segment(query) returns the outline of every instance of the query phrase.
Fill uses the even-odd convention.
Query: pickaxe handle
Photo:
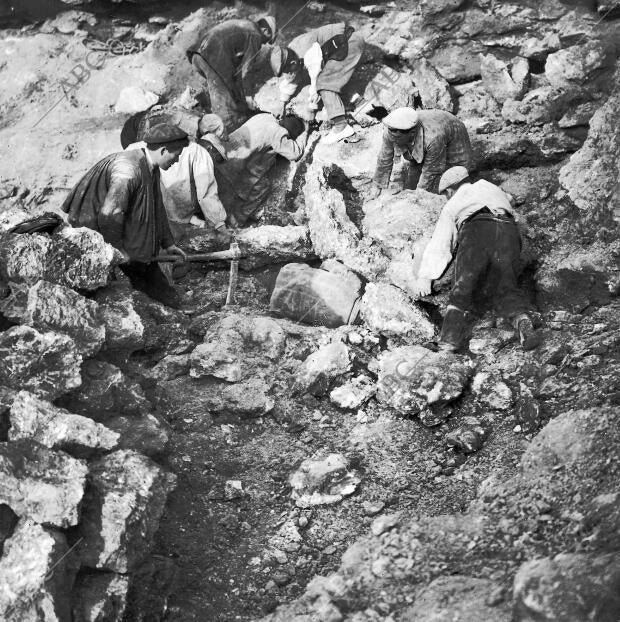
[[[187,262],[198,263],[203,262],[233,260],[239,261],[237,260],[242,256],[238,245],[232,244],[230,249],[222,251],[217,251],[208,253],[200,254],[187,255],[185,261],[178,255],[159,255],[154,258],[154,261],[159,262],[169,262],[176,263]]]

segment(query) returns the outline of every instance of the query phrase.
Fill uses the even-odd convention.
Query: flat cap
[[[142,135],[142,140],[149,144],[163,144],[183,140],[188,138],[188,134],[175,123],[173,118],[168,115],[160,114],[159,115],[148,118]]]
[[[212,113],[204,114],[199,122],[198,128],[201,136],[207,134],[213,134],[222,139],[225,135],[225,126],[223,121],[219,115]]]
[[[413,128],[419,124],[419,116],[417,111],[409,107],[402,107],[394,110],[387,115],[383,120],[383,122],[388,128],[402,130],[408,130]]]
[[[445,171],[441,178],[440,177],[438,192],[441,194],[448,188],[457,184],[469,177],[469,173],[466,167],[460,166],[454,166]]]

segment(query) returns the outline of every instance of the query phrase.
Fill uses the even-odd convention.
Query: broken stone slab
[[[353,494],[361,481],[359,474],[351,468],[347,459],[341,454],[332,453],[323,458],[317,457],[304,460],[298,469],[290,476],[289,481],[292,488],[292,496],[298,507],[305,508],[317,505],[327,505],[340,502],[344,497]]]
[[[70,567],[71,561],[65,536],[59,532],[47,529],[28,519],[22,519],[18,524],[11,538],[5,542],[3,554],[0,560],[0,573],[2,588],[0,592],[0,618],[5,622],[57,622],[71,619],[70,607],[73,578]]]
[[[170,439],[170,433],[157,418],[151,414],[146,414],[141,416],[123,417],[125,416],[115,417],[106,422],[107,427],[119,435],[118,448],[134,450],[149,457],[158,457],[164,455]]]
[[[0,503],[6,503],[18,516],[31,519],[36,522],[65,528],[77,524],[79,517],[79,510],[83,495],[87,471],[85,462],[73,458],[63,452],[56,452],[31,440],[19,440],[0,444]]]
[[[374,395],[376,391],[376,386],[370,377],[362,375],[356,377],[342,385],[332,390],[330,394],[330,400],[337,406],[344,409],[356,409],[360,407]]]
[[[181,354],[179,355],[169,355],[160,360],[148,373],[149,377],[160,381],[171,380],[182,376],[189,375],[190,369],[190,354]]]
[[[306,264],[289,264],[280,269],[270,300],[270,311],[278,315],[307,324],[333,328],[354,322],[357,316],[362,287],[360,279],[342,265],[332,260],[328,260],[343,267],[340,275],[321,269],[312,268]]]
[[[282,356],[286,343],[286,333],[275,320],[267,317],[254,317],[241,314],[231,314],[221,318],[208,328],[204,338],[204,342],[195,348],[190,357],[190,375],[194,378],[209,376],[230,382],[238,382],[255,374],[257,368],[264,367],[266,360],[275,361]]]
[[[22,439],[30,439],[51,449],[61,449],[79,457],[85,457],[94,452],[110,450],[116,447],[119,441],[119,434],[94,421],[89,418],[73,414],[46,401],[40,399],[26,391],[20,391],[14,398],[10,408],[10,420],[9,441],[16,441]]]
[[[89,484],[84,502],[84,509],[79,529],[82,541],[78,548],[82,563],[91,568],[105,569],[123,573],[130,572],[143,561],[151,548],[168,495],[175,488],[176,476],[166,472],[150,459],[133,451],[119,450],[91,463],[89,471]]]
[[[95,574],[83,574],[77,578],[74,590],[73,622],[121,622],[127,605],[127,596],[129,585],[129,577],[114,573],[99,573]]]
[[[380,245],[387,255],[392,259],[405,250],[411,252],[411,244],[423,238],[430,239],[442,209],[447,200],[442,196],[416,189],[417,190],[405,190],[394,196],[383,193],[376,199],[369,202],[364,205],[365,214],[362,225],[364,234]]]
[[[352,355],[347,345],[340,341],[336,341],[323,346],[305,359],[296,375],[295,388],[301,392],[307,392],[317,396],[324,395],[329,389],[334,380],[351,369],[351,363]]]
[[[368,283],[360,307],[360,316],[365,325],[371,330],[386,336],[399,336],[417,342],[430,340],[434,337],[436,329],[427,314],[414,303],[403,291],[392,285],[383,283]]]
[[[59,401],[60,405],[71,411],[91,418],[101,423],[105,423],[112,417],[120,415],[139,415],[151,411],[151,406],[146,398],[140,385],[129,379],[117,366],[99,360],[88,360],[81,367],[82,385],[77,389],[66,395]]]
[[[591,119],[595,113],[601,106],[600,102],[585,102],[569,109],[560,119],[558,122],[558,126],[563,129],[589,125]]]
[[[472,391],[479,403],[488,408],[495,410],[506,411],[511,408],[514,400],[511,389],[501,380],[488,372],[479,372],[474,377],[472,383]]]
[[[54,332],[40,332],[33,328],[25,326],[15,326],[0,334],[0,359],[3,363],[0,367],[0,384],[16,390],[24,389],[30,391],[43,398],[53,399],[81,385],[80,368],[82,357],[71,337]]]
[[[566,110],[571,104],[570,97],[565,92],[549,86],[545,86],[533,90],[528,93],[519,102],[512,99],[505,100],[502,109],[502,117],[511,123],[538,125],[554,122],[561,118]]]
[[[507,100],[519,100],[526,94],[529,84],[529,64],[527,59],[516,57],[510,65],[491,54],[481,55],[481,73],[483,86],[494,99],[501,103]]]
[[[145,347],[145,335],[146,329],[141,316],[137,313],[132,290],[124,287],[108,287],[97,292],[95,299],[99,303],[100,315],[105,328],[105,342],[108,350],[120,350],[135,351]]]
[[[251,378],[247,380],[230,385],[216,385],[208,387],[209,393],[204,399],[204,406],[209,412],[227,414],[243,418],[263,416],[273,410],[275,403],[270,394],[272,386],[267,380],[259,378]]]
[[[514,579],[514,596],[513,621],[518,622],[529,622],[533,620],[595,620],[602,622],[614,622],[620,617],[620,559],[616,553],[598,556],[593,554],[563,553],[552,558],[545,558],[531,561],[522,565]]]
[[[378,387],[377,398],[380,402],[388,405],[403,414],[415,414],[430,406],[449,404],[461,395],[473,373],[473,364],[467,357],[450,353],[429,351],[421,346],[405,346],[386,351],[379,357],[377,365],[378,377]]]
[[[285,263],[293,261],[302,261],[313,258],[314,254],[308,228],[302,225],[290,225],[284,226],[265,225],[257,227],[244,229],[239,232],[236,238],[243,256],[239,263],[241,269],[250,270],[267,265]]]
[[[355,273],[340,262],[335,259],[326,259],[320,264],[320,269],[344,277],[353,284],[353,283],[361,289],[363,284],[360,278]]]
[[[38,280],[34,285],[11,283],[11,295],[0,302],[0,311],[9,319],[18,323],[27,325],[41,331],[54,331],[66,334],[72,339],[84,356],[92,355],[98,351],[104,342],[106,330],[102,324],[97,303],[87,299],[67,287]]]
[[[115,105],[115,112],[119,113],[132,114],[148,110],[159,101],[159,96],[138,86],[129,86],[121,90]]]

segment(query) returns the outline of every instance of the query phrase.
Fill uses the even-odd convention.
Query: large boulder
[[[529,84],[529,64],[527,59],[517,57],[510,65],[491,54],[487,54],[481,56],[481,68],[482,82],[484,87],[491,96],[498,102],[503,102],[509,99],[514,100],[520,100],[527,91]]]
[[[40,280],[33,285],[11,283],[11,295],[0,302],[0,311],[8,318],[18,323],[27,325],[41,331],[54,331],[67,334],[74,342],[84,356],[95,354],[104,342],[106,330],[101,321],[97,303],[87,299],[67,287]]]
[[[55,452],[42,445],[29,440],[22,440],[6,443],[0,443],[0,502],[9,505],[18,516],[31,519],[37,522],[65,528],[77,524],[79,517],[79,509],[83,497],[87,471],[87,466],[83,461],[77,460],[62,452]]]
[[[175,476],[166,472],[148,458],[132,451],[120,450],[91,463],[89,475],[89,486],[85,497],[84,510],[79,530],[83,540],[78,549],[83,564],[91,568],[105,569],[123,573],[132,571],[143,561],[151,547],[167,497],[174,487],[176,480]]]
[[[442,352],[436,353],[419,346],[414,346],[405,346],[385,351],[378,359],[378,384],[377,399],[404,414],[415,414],[430,406],[446,404],[458,398],[463,392],[473,372],[473,363],[465,356]]]
[[[71,619],[70,604],[73,578],[70,570],[71,557],[65,536],[59,532],[47,529],[28,519],[23,519],[18,525],[12,537],[5,543],[0,565],[1,586],[0,591],[0,618],[5,622],[57,622]]]
[[[128,417],[122,416],[112,418],[106,422],[106,427],[119,435],[118,449],[130,449],[151,457],[157,457],[164,454],[170,439],[170,434],[166,427],[152,414]]]
[[[46,401],[40,399],[26,391],[20,391],[14,398],[10,408],[10,419],[9,440],[31,439],[51,449],[61,449],[70,453],[76,453],[81,457],[97,451],[103,451],[110,450],[116,447],[119,441],[119,434],[94,421],[89,418],[73,414]]]
[[[136,310],[133,291],[125,287],[110,287],[98,291],[95,299],[99,303],[100,316],[105,328],[105,343],[108,350],[126,350],[133,351],[141,349],[145,344],[145,324]]]
[[[243,257],[240,261],[240,268],[248,270],[267,265],[310,259],[314,254],[307,227],[291,225],[285,226],[266,225],[258,227],[248,228],[239,232],[237,239]]]
[[[124,575],[113,573],[99,573],[95,574],[84,574],[77,579],[74,591],[73,618],[74,622],[121,622],[126,608],[129,583],[129,578]]]
[[[328,391],[335,379],[344,374],[351,369],[351,363],[352,355],[347,345],[340,341],[336,341],[323,346],[305,359],[296,375],[296,386],[298,390],[308,392],[317,396],[323,395]]]
[[[80,370],[82,357],[72,339],[67,336],[54,332],[40,332],[33,328],[19,325],[0,334],[0,360],[4,361],[0,369],[0,383],[15,390],[26,389],[41,397],[53,399],[81,385]]]
[[[508,99],[503,103],[502,112],[502,117],[511,123],[542,125],[561,119],[570,101],[570,96],[564,92],[550,86],[543,86],[529,92],[519,101]]]

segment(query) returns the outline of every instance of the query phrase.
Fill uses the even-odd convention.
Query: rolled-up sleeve
[[[440,278],[452,260],[452,254],[455,247],[458,234],[454,214],[455,204],[451,204],[450,201],[444,207],[436,225],[431,239],[424,251],[419,270],[419,276],[426,279],[434,280]]]
[[[384,129],[381,149],[378,156],[375,174],[374,177],[374,183],[381,188],[385,188],[389,185],[390,177],[392,172],[394,160],[394,144],[387,130]]]
[[[191,163],[196,194],[196,198],[200,207],[202,213],[206,221],[213,224],[214,229],[224,225],[227,215],[218,195],[218,187],[215,177],[213,161],[211,157],[206,150],[201,148],[197,150],[195,155]]]
[[[307,141],[307,136],[306,132],[302,133],[295,141],[290,137],[284,128],[280,128],[274,135],[271,141],[271,148],[278,154],[290,161],[297,161],[302,157]]]

